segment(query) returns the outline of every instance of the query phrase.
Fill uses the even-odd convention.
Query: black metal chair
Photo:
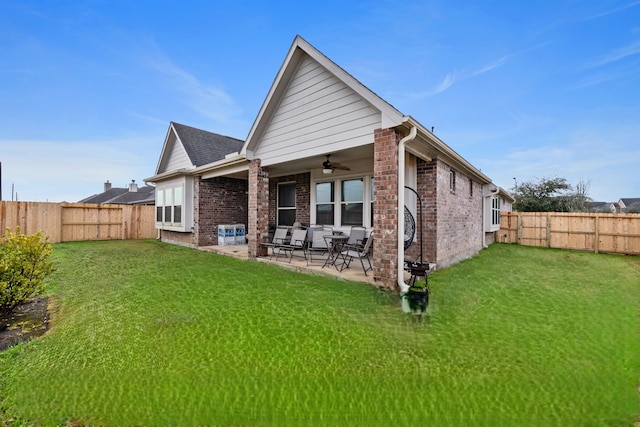
[[[344,260],[344,262],[341,267],[341,271],[345,268],[349,267],[351,262],[356,258],[360,260],[363,270],[366,276],[368,270],[372,270],[372,266],[371,261],[369,255],[370,249],[373,242],[373,231],[369,237],[364,244],[345,245],[341,254]],[[365,267],[364,259],[368,262],[368,267]]]

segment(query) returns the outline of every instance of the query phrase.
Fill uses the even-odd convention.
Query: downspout
[[[398,287],[401,293],[408,291],[408,287],[404,282],[404,221],[400,219],[401,214],[403,216],[405,200],[404,196],[405,188],[405,145],[415,139],[417,132],[417,126],[411,125],[412,126],[408,135],[404,137],[399,141],[398,148],[398,210],[398,230],[397,253],[398,257],[397,264],[397,281]]]

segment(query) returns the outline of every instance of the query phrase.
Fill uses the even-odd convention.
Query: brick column
[[[398,153],[397,149],[398,143],[402,136],[393,129],[379,129],[374,131],[374,223],[373,266],[374,279],[384,287],[395,289],[397,285],[398,240],[398,211],[397,207],[398,199]]]
[[[268,172],[262,169],[259,159],[251,160],[249,165],[248,188],[248,222],[247,227],[248,249],[248,258],[254,258],[267,255],[267,248],[260,245],[262,241],[266,241],[268,237],[269,197],[269,179]]]

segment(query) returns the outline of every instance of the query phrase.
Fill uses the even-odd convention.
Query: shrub
[[[48,242],[48,237],[43,239],[40,232],[30,235],[20,234],[19,226],[14,233],[8,228],[6,233],[0,237],[0,312],[7,311],[26,301],[33,296],[42,292],[45,278],[53,272],[53,263],[47,261],[52,252],[51,246]]]

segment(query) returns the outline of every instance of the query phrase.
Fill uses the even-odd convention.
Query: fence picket
[[[502,212],[500,234],[503,238],[501,241],[532,246],[546,246],[552,248],[557,248],[608,253],[614,253],[634,255],[640,255],[640,215],[636,214],[567,213],[552,212],[548,213],[524,212]]]
[[[65,241],[127,239],[143,239],[156,237],[154,213],[154,206],[91,204],[63,203],[24,202],[0,201],[0,235],[8,228],[14,229],[18,226],[25,235],[40,232],[49,237],[51,244]]]

